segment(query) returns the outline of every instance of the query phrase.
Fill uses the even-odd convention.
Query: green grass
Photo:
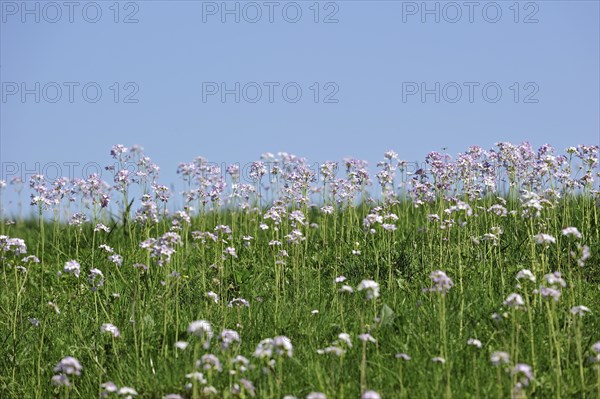
[[[507,208],[518,212],[502,218],[486,211],[495,201],[489,197],[472,203],[473,217],[462,211],[449,215],[456,221],[452,228],[440,229],[440,222],[427,221],[427,214],[435,213],[445,218],[443,211],[453,204],[441,202],[418,207],[404,201],[381,212],[397,214],[396,231],[390,233],[377,226],[375,235],[364,231],[362,221],[369,211],[366,205],[339,209],[331,216],[314,209],[306,210],[307,224],[299,228],[307,239],[297,244],[288,244],[284,236],[294,229],[285,217],[277,232],[261,213],[243,213],[226,210],[198,215],[179,232],[183,239],[170,260],[160,267],[139,244],[150,237],[157,238],[170,229],[169,219],[152,226],[123,225],[105,222],[113,231],[94,233],[92,223],[78,227],[46,222],[42,231],[35,220],[2,227],[2,234],[25,239],[29,253],[43,260],[39,264],[19,262],[25,255],[4,254],[0,279],[0,398],[99,397],[104,381],[135,388],[142,398],[159,398],[171,392],[190,398],[197,390],[184,387],[197,359],[205,353],[214,353],[223,364],[223,372],[203,373],[222,399],[232,397],[231,388],[241,376],[253,382],[259,398],[305,397],[311,391],[321,391],[331,398],[358,398],[365,389],[375,390],[384,398],[509,398],[517,378],[509,374],[515,364],[524,363],[533,367],[534,379],[521,391],[525,398],[598,398],[598,383],[591,345],[600,340],[600,269],[598,212],[588,195],[563,199],[534,219],[521,218],[519,202],[509,202]],[[241,344],[224,351],[214,338],[208,351],[186,330],[190,322],[201,319],[211,322],[216,337],[224,327],[240,332]],[[289,337],[293,345],[292,358],[278,358],[265,374],[266,360],[252,356],[260,340],[282,335]],[[84,368],[80,376],[69,376],[72,388],[52,386],[53,369],[64,356],[75,356]],[[544,283],[543,275],[559,270],[567,284],[558,303],[533,292]],[[422,290],[433,286],[428,275],[439,268],[455,282],[446,295]],[[233,234],[220,234],[228,243],[193,240],[191,231],[212,231],[219,223],[230,226]],[[342,357],[316,352],[333,344],[342,331],[351,334],[353,345]],[[381,285],[381,296],[371,301],[356,289],[362,279],[373,279]],[[230,360],[240,353],[255,365],[243,374],[229,375]],[[578,242],[591,248],[591,256],[581,268],[569,254]],[[105,275],[104,285],[93,292],[87,280],[90,268],[99,268]],[[513,291],[521,294],[529,304],[523,309],[512,309],[502,304]],[[504,351],[510,354],[510,364],[495,366],[490,363],[491,352]],[[81,277],[60,273],[69,259],[81,263]],[[504,231],[497,246],[481,238],[495,225]],[[538,282],[522,282],[518,289],[515,275],[522,269],[531,269]],[[532,236],[541,232],[557,237],[557,244],[536,245]],[[124,258],[119,268],[98,245],[107,244]],[[340,293],[333,279],[342,274],[355,293]],[[562,228],[575,225],[583,235],[582,241],[561,235]],[[99,330],[102,323],[112,323],[122,331],[119,339]],[[576,304],[588,306],[592,313],[579,318],[569,312]],[[233,298],[246,298],[250,307],[227,307]],[[378,342],[363,344],[357,335],[369,332]],[[221,256],[228,245],[237,249],[237,258]],[[214,290],[221,298],[217,305],[205,294]],[[469,338],[480,339],[481,349],[466,344]],[[176,349],[176,341],[190,341],[186,350]],[[137,263],[148,265],[147,274],[131,266]],[[394,357],[400,352],[412,356],[408,362]],[[277,257],[278,249],[286,249],[288,258]],[[268,245],[271,240],[282,241],[281,248]],[[249,246],[244,246],[243,236],[253,236]],[[446,358],[444,364],[431,361],[438,356]],[[263,221],[271,227],[266,231],[258,227]],[[27,272],[16,270],[17,265],[26,266]],[[47,302],[58,305],[59,314]]]

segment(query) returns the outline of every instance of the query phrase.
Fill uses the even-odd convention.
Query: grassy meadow
[[[235,165],[222,170],[200,158],[179,166],[183,190],[173,192],[158,183],[158,168],[136,147],[113,146],[111,154],[118,165],[136,164],[136,173],[116,167],[109,185],[96,175],[85,179],[49,181],[37,175],[26,181],[5,182],[1,191],[20,185],[31,192],[32,217],[18,218],[4,210],[0,230],[0,398],[365,398],[600,398],[600,243],[597,147],[573,146],[560,155],[548,146],[535,151],[526,144],[499,143],[492,151],[473,147],[453,159],[435,152],[428,155],[422,168],[412,170],[392,152],[387,152],[374,175],[363,161],[324,162],[316,172],[309,169],[305,160],[286,154],[267,154],[249,166],[248,183]],[[170,205],[175,199],[184,205],[176,212]]]

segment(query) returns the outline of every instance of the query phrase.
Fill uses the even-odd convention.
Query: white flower
[[[332,346],[328,347],[324,348],[326,349],[321,349],[317,350],[318,355],[319,354],[332,354],[339,357],[345,354],[345,350],[342,348],[335,346]]]
[[[133,396],[138,395],[138,394],[135,389],[128,387],[121,387],[118,392],[119,395],[123,396],[127,395],[129,396]]]
[[[115,250],[111,247],[105,244],[101,244],[98,248],[103,250],[109,253],[113,253],[114,251]]]
[[[505,363],[505,364],[509,362],[509,357],[508,353],[500,351],[496,351],[498,352],[493,352],[490,359],[493,365],[498,365],[501,363]]]
[[[94,232],[105,231],[103,232],[109,233],[110,231],[110,229],[106,226],[103,224],[99,223],[98,225],[97,223],[94,229]]]
[[[215,292],[211,291],[206,294],[208,298],[209,298],[215,302],[217,305],[219,301],[219,298],[217,294]]]
[[[338,335],[338,339],[342,342],[344,342],[347,346],[351,348],[352,346],[351,336],[347,333],[341,333]]]
[[[578,305],[580,306],[575,306],[570,309],[570,312],[575,315],[579,315],[581,316],[586,315],[584,314],[592,311],[587,307],[582,305]]]
[[[175,344],[176,348],[177,348],[181,350],[185,350],[189,344],[188,342],[184,341],[177,341]]]
[[[518,272],[516,277],[518,280],[523,279],[527,279],[533,282],[537,281],[536,280],[536,278],[533,274],[529,269],[524,269]]]
[[[342,292],[353,293],[354,291],[352,287],[348,285],[344,285],[337,291]]]
[[[369,334],[367,333],[363,333],[358,336],[359,339],[364,342],[370,342],[375,343],[377,342],[376,339]]]
[[[207,381],[204,377],[203,373],[199,372],[195,372],[187,374],[186,373],[186,378],[191,379],[197,381],[201,384],[205,384],[208,382]]]
[[[443,364],[447,361],[444,358],[440,357],[433,357],[432,360],[435,363],[441,363]]]
[[[468,346],[469,345],[471,345],[477,347],[477,348],[481,348],[482,346],[482,344],[480,340],[471,338],[467,341]]]
[[[581,234],[576,227],[568,227],[566,228],[565,228],[561,231],[564,236],[570,236],[570,235],[574,236],[579,239],[583,238]]]
[[[540,245],[541,244],[552,244],[556,243],[556,239],[552,236],[547,234],[541,233],[534,236],[534,237],[536,244]]]
[[[334,283],[338,283],[346,281],[346,277],[342,275],[340,276],[339,276],[334,279]]]
[[[293,347],[291,341],[288,337],[284,336],[278,336],[273,339],[273,343],[274,349],[276,354],[283,356],[292,357],[292,353]]]
[[[235,298],[229,302],[228,307],[232,308],[234,306],[242,307],[243,306],[248,307],[250,306],[248,301],[243,298]]]
[[[189,324],[187,331],[192,334],[198,336],[205,336],[209,339],[211,339],[213,335],[213,331],[211,325],[208,321],[204,320],[196,320]]]
[[[360,284],[358,285],[357,289],[360,291],[366,290],[366,297],[370,300],[376,298],[380,296],[379,291],[379,284],[376,282],[372,280],[362,280]]]

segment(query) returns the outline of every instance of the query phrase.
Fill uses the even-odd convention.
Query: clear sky
[[[287,151],[320,162],[351,156],[376,163],[387,149],[395,149],[404,160],[422,160],[428,151],[446,148],[454,155],[475,143],[489,149],[495,141],[530,141],[535,147],[547,142],[561,150],[570,145],[600,143],[599,24],[599,1],[474,2],[338,1],[302,1],[214,2],[198,1],[74,2],[1,1],[0,6],[0,80],[2,84],[0,111],[2,177],[28,173],[51,162],[60,165],[63,173],[81,177],[86,162],[109,163],[112,144],[141,144],[160,167],[163,184],[175,181],[177,164],[201,155],[215,162],[248,162],[267,152]]]

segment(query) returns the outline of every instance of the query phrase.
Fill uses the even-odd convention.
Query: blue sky
[[[352,156],[376,163],[387,149],[395,149],[404,160],[422,160],[428,151],[445,148],[454,155],[475,143],[489,149],[495,141],[530,142],[536,146],[547,142],[561,149],[575,144],[598,144],[600,140],[599,26],[600,14],[598,1],[478,2],[417,2],[387,1],[207,2],[199,1],[75,2],[71,9],[60,2],[0,1],[0,79],[2,86],[0,113],[2,178],[16,165],[21,175],[52,162],[69,171],[65,163],[76,162],[74,177],[82,177],[84,163],[108,164],[112,144],[141,144],[152,159],[161,166],[162,183],[176,182],[176,165],[200,155],[216,162],[249,162],[264,152],[287,151],[318,162]],[[221,98],[221,87],[233,91]],[[237,81],[239,102],[235,101]]]

